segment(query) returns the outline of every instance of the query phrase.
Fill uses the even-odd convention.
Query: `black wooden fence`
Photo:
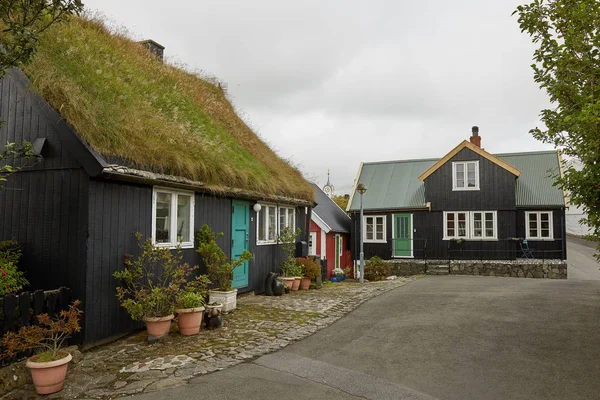
[[[68,309],[71,301],[71,290],[65,286],[55,290],[45,291],[39,290],[32,292],[25,291],[17,295],[12,294],[8,294],[0,298],[0,338],[6,333],[12,331],[17,331],[21,327],[37,324],[37,315],[46,313],[53,318],[61,312],[59,311]],[[7,364],[14,360],[3,359],[0,363],[0,366]]]

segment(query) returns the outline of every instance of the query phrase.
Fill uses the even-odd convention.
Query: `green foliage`
[[[58,318],[53,319],[47,314],[37,315],[38,325],[27,326],[21,327],[18,332],[7,332],[2,339],[3,352],[2,357],[14,357],[17,353],[32,349],[46,349],[43,353],[39,355],[36,361],[41,362],[51,361],[60,359],[64,357],[60,352],[63,344],[71,335],[81,330],[79,322],[83,312],[78,308],[81,304],[80,300],[75,300],[70,306],[68,310],[61,311]]]
[[[245,124],[227,98],[222,85],[212,78],[206,78],[159,60],[142,46],[122,34],[115,34],[100,21],[81,18],[70,18],[68,22],[54,25],[41,36],[36,57],[23,69],[30,78],[33,90],[42,95],[76,130],[93,148],[104,156],[117,157],[141,168],[160,173],[175,175],[202,182],[212,190],[226,192],[234,188],[260,193],[313,200],[314,192],[299,170],[282,159]]]
[[[546,128],[534,128],[529,132],[537,139],[562,149],[563,154],[580,159],[584,167],[578,171],[571,165],[564,163],[564,176],[555,176],[557,184],[570,193],[572,203],[581,207],[587,215],[586,221],[590,226],[596,239],[600,238],[600,28],[600,3],[596,0],[536,0],[528,4],[519,6],[514,13],[518,15],[518,20],[521,30],[529,35],[535,45],[533,70],[535,82],[546,91],[553,107],[541,111],[541,119]],[[600,251],[596,256],[600,259]]]
[[[312,259],[312,257],[306,257],[302,258],[296,258],[296,262],[301,266],[301,276],[307,277],[313,280],[321,276],[321,266],[319,262]]]
[[[80,12],[83,8],[82,0],[0,0],[0,79],[5,74],[7,69],[20,66],[29,62],[35,54],[39,41],[39,35],[53,24],[62,21],[72,14]]]
[[[221,237],[224,233],[220,233],[216,236],[208,225],[204,224],[197,233],[198,246],[197,251],[202,257],[207,269],[209,280],[217,285],[218,290],[223,291],[228,291],[232,290],[233,271],[245,262],[253,259],[253,255],[248,251],[243,251],[239,259],[229,259],[216,242],[216,237]]]
[[[29,283],[25,278],[23,272],[18,269],[18,263],[22,253],[17,242],[13,241],[4,241],[0,243],[0,296],[10,293],[16,293]]]
[[[140,320],[146,317],[164,317],[173,313],[180,292],[188,286],[187,280],[191,273],[197,266],[191,267],[187,264],[181,264],[182,254],[179,248],[174,252],[166,248],[157,247],[153,245],[151,239],[147,239],[143,244],[141,240],[142,235],[138,233],[136,235],[141,252],[138,258],[134,258],[130,255],[124,255],[124,270],[113,273],[113,277],[122,281],[122,286],[117,287],[117,297],[132,319]]]
[[[347,207],[349,198],[345,198],[347,197],[343,195],[339,195],[337,196],[333,196],[332,199],[341,209],[345,211]]]
[[[12,159],[14,165],[16,160],[27,160],[33,158],[32,145],[26,141],[21,145],[19,146],[12,142],[7,143],[4,149],[0,151],[0,189],[3,188],[9,176],[22,168],[19,166],[7,164],[1,165],[8,159]],[[0,125],[3,123],[0,120]]]
[[[364,269],[364,275],[366,280],[372,281],[376,281],[381,280],[385,277],[389,275],[389,270],[388,263],[380,258],[375,256],[370,259],[366,261]]]
[[[296,247],[295,238],[301,234],[301,230],[298,228],[294,231],[291,227],[287,226],[279,233],[278,239],[286,256],[286,259],[281,267],[282,275],[288,277],[301,276],[301,266],[296,261],[295,255]]]
[[[205,304],[204,297],[202,294],[194,292],[182,292],[177,299],[177,308],[181,309],[194,308],[202,307]]]

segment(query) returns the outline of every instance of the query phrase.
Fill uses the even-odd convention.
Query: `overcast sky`
[[[152,39],[164,45],[167,60],[182,62],[226,82],[231,99],[251,127],[283,157],[292,159],[309,179],[324,185],[329,170],[338,195],[349,192],[360,162],[385,160],[440,157],[470,135],[471,125],[479,125],[483,148],[493,153],[549,149],[553,146],[537,142],[527,131],[539,124],[539,111],[547,105],[546,95],[535,84],[530,66],[534,48],[528,36],[520,33],[516,16],[510,16],[520,1],[467,0],[375,1],[318,1],[248,0],[230,1],[83,0],[88,9],[100,11],[116,24],[126,26],[134,39]]]

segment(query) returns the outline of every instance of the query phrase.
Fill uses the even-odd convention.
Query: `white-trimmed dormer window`
[[[479,161],[464,161],[460,162],[452,162],[453,190],[457,191],[462,190],[479,190],[480,187],[479,182]]]
[[[194,248],[194,193],[185,191],[176,191],[168,189],[158,188],[154,188],[152,200],[152,241],[156,246],[174,248],[179,245],[183,248]]]

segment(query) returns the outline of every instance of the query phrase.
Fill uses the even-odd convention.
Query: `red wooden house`
[[[350,240],[351,218],[323,191],[317,185],[313,184],[315,192],[315,199],[317,206],[313,208],[312,213],[310,230],[309,255],[318,255],[322,259],[327,259],[327,279],[331,277],[334,268],[343,268],[352,266],[352,262],[350,250]],[[328,193],[332,193],[332,187],[328,184],[325,188]]]

